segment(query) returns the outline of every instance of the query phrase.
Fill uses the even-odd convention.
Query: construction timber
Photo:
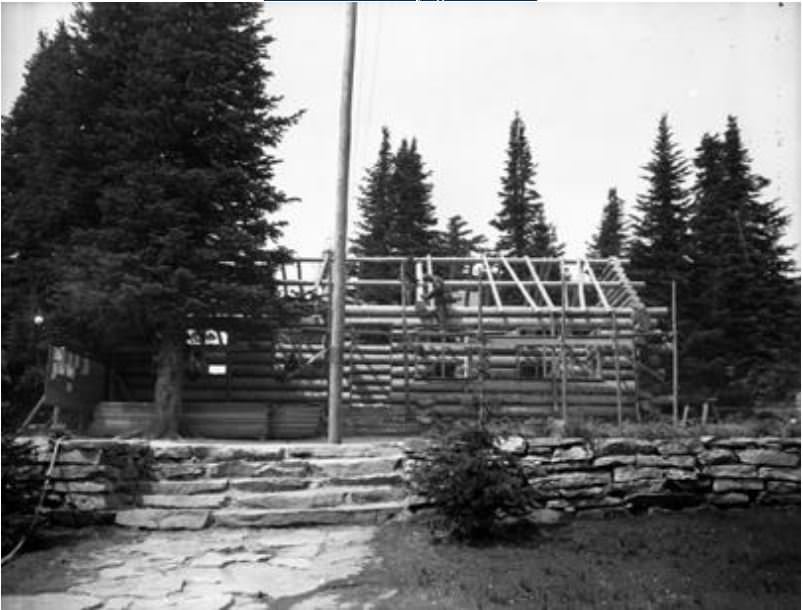
[[[556,259],[488,255],[476,257],[392,257],[347,259],[343,391],[343,422],[345,435],[414,434],[436,419],[473,418],[481,411],[491,418],[514,419],[535,423],[551,418],[594,417],[618,421],[637,417],[638,388],[634,365],[639,336],[648,331],[653,317],[667,314],[663,308],[647,308],[637,294],[638,285],[627,278],[620,259]],[[272,337],[232,337],[202,345],[206,373],[185,383],[183,429],[190,436],[294,437],[323,433],[327,390],[328,303],[331,289],[329,257],[297,259],[276,270],[279,294],[302,304],[305,314]],[[150,401],[153,384],[147,363],[121,353],[116,370],[122,375],[128,400]],[[450,299],[445,316],[438,316],[435,305],[425,298],[432,289],[432,276],[442,278]]]

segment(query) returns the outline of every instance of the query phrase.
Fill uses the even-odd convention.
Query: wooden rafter
[[[538,307],[524,286],[513,268],[503,255],[502,261],[508,272],[515,283],[530,306],[534,311],[538,311]]]
[[[525,257],[525,262],[538,289],[547,306],[551,309],[555,307],[551,299],[545,289],[544,285],[535,269],[530,257]]]
[[[482,259],[483,263],[488,279],[494,299],[497,310],[502,311],[502,305],[501,301],[493,275],[492,271],[489,264],[487,257],[483,254]]]
[[[591,264],[587,262],[588,271],[591,279],[601,303],[606,310],[610,310],[611,308],[607,298],[604,293],[601,287]]]

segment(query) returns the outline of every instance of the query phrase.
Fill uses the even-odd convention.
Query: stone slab
[[[2,610],[93,610],[103,607],[103,600],[89,595],[61,593],[42,593],[34,595],[2,595]]]
[[[227,497],[223,494],[195,494],[191,495],[173,494],[145,494],[140,497],[140,503],[142,507],[165,508],[184,508],[188,509],[221,508],[227,503]]]
[[[748,449],[746,450],[737,452],[740,461],[744,463],[763,466],[788,467],[795,467],[799,465],[799,456],[783,452],[766,449]]]
[[[140,508],[120,511],[116,514],[115,523],[125,527],[132,527],[144,529],[202,529],[208,525],[210,517],[210,510],[204,510]]]

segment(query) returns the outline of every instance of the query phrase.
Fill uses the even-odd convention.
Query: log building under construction
[[[540,426],[549,418],[591,417],[618,420],[636,417],[639,387],[635,367],[638,336],[650,327],[651,317],[665,313],[661,308],[646,309],[618,259],[545,259],[490,255],[470,258],[420,257],[348,258],[347,263],[342,422],[345,435],[416,434],[437,420],[476,417],[481,408],[488,416]],[[331,260],[327,257],[298,259],[277,269],[279,294],[305,305],[306,313],[270,338],[240,337],[205,328],[201,334],[204,371],[197,378],[185,382],[181,428],[184,435],[221,438],[293,438],[323,435],[326,412],[328,327]],[[140,352],[119,353],[112,366],[122,388],[111,400],[152,401],[153,375],[147,356]],[[95,428],[110,433],[131,425],[132,410],[123,403],[107,402],[95,409]],[[445,312],[432,296],[433,285],[442,281],[445,288]]]

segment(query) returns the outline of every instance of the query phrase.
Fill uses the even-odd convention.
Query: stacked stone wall
[[[530,483],[544,508],[569,513],[636,511],[653,507],[676,509],[709,505],[723,508],[755,505],[787,505],[800,503],[800,439],[774,437],[649,440],[630,438],[610,438],[597,440],[511,437],[502,442],[504,449],[519,455]],[[70,439],[61,443],[51,480],[45,506],[62,523],[79,525],[87,523],[113,521],[116,512],[136,506],[149,482],[164,479],[180,482],[203,476],[223,476],[204,471],[217,465],[207,461],[209,451],[229,453],[239,451],[237,444],[185,445],[143,440]],[[40,472],[44,473],[51,458],[54,440],[34,439]],[[272,447],[280,453],[262,456],[289,466],[299,457],[289,450]],[[412,441],[406,443],[407,463],[420,458],[427,443]],[[260,454],[272,451],[271,444],[257,447]],[[238,471],[227,475],[249,476],[253,474]],[[237,466],[236,460],[225,466]],[[319,453],[325,446],[317,445]]]
[[[677,509],[710,505],[723,508],[758,504],[767,505],[800,504],[800,439],[771,437],[718,439],[711,437],[692,439],[648,440],[632,438],[608,438],[591,441],[579,438],[556,439],[512,437],[502,441],[499,446],[518,455],[530,482],[544,508],[571,513],[632,512],[654,507]],[[410,452],[411,460],[422,456],[422,446]]]

